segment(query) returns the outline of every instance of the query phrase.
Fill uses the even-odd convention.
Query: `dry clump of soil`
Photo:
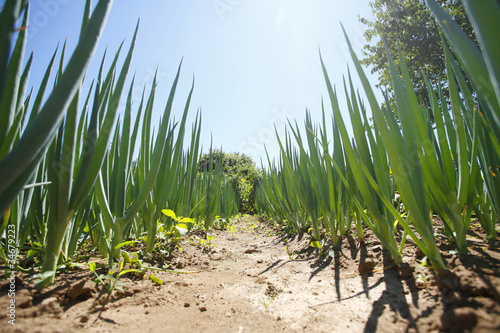
[[[376,238],[368,231],[364,242],[360,242],[352,236],[345,236],[337,247],[325,251],[322,257],[309,244],[311,239],[305,234],[290,238],[282,234],[272,233],[268,224],[253,217],[245,217],[235,221],[236,232],[213,231],[215,247],[203,246],[195,241],[182,241],[183,252],[177,252],[170,263],[178,272],[152,272],[165,282],[159,286],[147,278],[149,271],[143,279],[123,278],[124,292],[115,292],[108,301],[107,295],[93,280],[94,276],[87,268],[59,276],[54,285],[40,292],[36,291],[25,276],[16,277],[16,326],[9,325],[5,309],[0,314],[3,332],[58,332],[75,331],[98,332],[119,332],[140,330],[144,332],[274,332],[278,331],[307,332],[500,332],[500,256],[499,243],[489,244],[477,236],[478,230],[471,229],[469,240],[471,255],[460,257],[450,253],[447,244],[441,244],[442,253],[449,269],[437,279],[432,270],[419,264],[423,254],[410,243],[404,248],[403,259],[408,264],[397,267]],[[7,284],[4,282],[0,292],[0,309],[8,307]]]

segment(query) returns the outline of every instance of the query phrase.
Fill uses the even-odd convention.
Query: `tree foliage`
[[[219,150],[214,150],[209,154],[204,154],[201,158],[199,164],[199,172],[209,171],[214,170],[219,163],[221,164],[222,170],[226,179],[231,182],[239,198],[239,211],[243,213],[256,213],[255,202],[255,191],[258,181],[261,176],[261,171],[257,168],[256,168],[252,158],[244,154],[236,153],[226,153]]]
[[[366,41],[363,51],[364,58],[361,63],[372,67],[372,73],[379,73],[379,86],[387,88],[390,95],[392,95],[391,81],[384,43],[386,40],[391,56],[398,67],[399,66],[398,53],[398,45],[400,46],[402,54],[408,65],[414,87],[419,98],[426,102],[427,98],[426,88],[422,78],[422,71],[424,71],[433,84],[442,84],[446,82],[444,58],[440,34],[438,26],[426,5],[424,0],[375,0],[369,3],[374,17],[373,22],[365,18],[359,19],[367,28],[364,34]],[[476,42],[472,27],[465,14],[464,8],[459,0],[437,0],[473,41]]]

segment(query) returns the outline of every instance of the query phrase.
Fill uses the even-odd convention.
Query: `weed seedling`
[[[269,305],[271,304],[274,299],[274,298],[269,297],[265,296],[264,296],[260,299],[261,305],[262,303],[266,310],[267,310]]]
[[[89,268],[91,272],[93,272],[96,277],[94,281],[98,284],[102,285],[104,287],[108,294],[104,304],[108,302],[110,297],[112,293],[115,289],[119,290],[124,293],[123,287],[123,283],[119,281],[119,278],[125,274],[135,272],[143,272],[138,269],[128,269],[124,270],[124,266],[125,260],[121,260],[119,267],[118,272],[114,273],[114,269],[109,271],[108,270],[108,274],[102,274],[98,275],[96,271],[96,263],[94,262],[89,263]]]
[[[231,225],[230,229],[229,227],[229,231],[232,235],[234,240],[235,239],[237,238],[237,237],[235,233],[237,232],[237,228],[233,225]]]
[[[283,242],[284,243],[286,252],[289,258],[289,260],[293,260],[293,254],[290,250],[289,248],[288,241],[286,238]]]
[[[152,274],[150,276],[149,274],[149,279],[153,281],[156,285],[161,285],[165,282],[163,280],[159,278]]]

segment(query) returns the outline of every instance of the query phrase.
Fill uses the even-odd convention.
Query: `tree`
[[[211,153],[205,154],[200,158],[198,171],[200,172],[211,171],[215,169],[217,164],[221,163],[222,170],[227,181],[231,182],[239,198],[239,211],[243,213],[256,213],[255,202],[255,192],[258,181],[262,174],[260,170],[256,168],[252,158],[244,154],[236,153],[226,153],[219,150],[213,150]]]
[[[360,16],[360,22],[366,25],[367,29],[364,34],[367,42],[364,46],[362,64],[372,66],[372,73],[379,73],[379,87],[384,87],[388,89],[389,97],[393,94],[389,70],[384,43],[386,41],[392,58],[397,66],[399,65],[398,52],[398,45],[407,64],[414,87],[419,98],[426,103],[428,102],[426,87],[421,75],[423,70],[433,84],[445,84],[446,80],[444,57],[438,25],[426,5],[424,0],[375,0],[369,3],[374,17],[374,22]],[[462,4],[457,0],[437,0],[450,15],[472,39],[477,44],[472,27],[466,16]]]
[[[199,165],[199,172],[208,171],[215,169],[216,164],[220,162],[222,163],[222,168],[224,173],[229,175],[238,174],[242,174],[246,175],[250,169],[254,167],[254,163],[251,157],[244,154],[236,153],[225,153],[220,150],[216,149],[209,153],[205,154],[200,158]],[[212,164],[210,164],[210,159],[212,159]]]

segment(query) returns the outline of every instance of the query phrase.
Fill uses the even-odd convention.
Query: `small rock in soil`
[[[92,298],[92,293],[94,293],[97,291],[95,289],[89,281],[83,280],[78,282],[71,284],[68,288],[66,292],[66,296],[71,300],[78,298],[85,300],[90,298],[91,296]]]
[[[41,313],[45,313],[54,314],[56,315],[62,313],[63,311],[56,297],[51,297],[42,301],[39,307]]]
[[[453,289],[457,286],[458,282],[458,279],[455,273],[454,273],[449,270],[445,269],[441,269],[438,273],[438,278],[437,285],[439,288],[448,289]]]
[[[400,277],[404,279],[412,277],[413,275],[414,268],[409,265],[410,264],[405,263],[398,265],[398,273]]]
[[[124,290],[124,294],[126,297],[130,297],[134,295],[134,291],[128,286],[126,286]]]
[[[457,308],[453,310],[448,311],[444,316],[443,325],[442,329],[451,329],[455,327],[459,327],[461,329],[469,329],[473,327],[477,324],[477,314],[475,309],[468,307],[460,307],[462,308]]]
[[[374,267],[378,264],[376,262],[372,261],[367,261],[365,262],[360,262],[358,268],[359,273],[362,274],[368,273],[373,271]]]

